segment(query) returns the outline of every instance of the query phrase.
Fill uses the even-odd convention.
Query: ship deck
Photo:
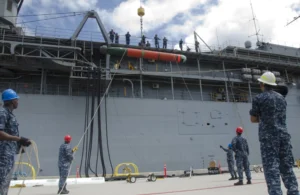
[[[136,183],[130,184],[125,181],[109,182],[97,185],[72,185],[68,186],[69,194],[75,195],[90,194],[99,194],[99,193],[107,195],[160,195],[164,194],[171,195],[194,195],[198,194],[213,195],[217,195],[221,194],[226,195],[240,195],[241,193],[244,195],[263,195],[267,194],[267,186],[266,186],[263,173],[258,173],[252,172],[252,185],[233,186],[234,181],[228,181],[229,174],[214,175],[206,176],[198,176],[183,178],[175,178],[159,179],[155,182],[147,182],[146,179],[138,179]],[[20,195],[48,195],[57,194],[57,187],[37,187],[33,188],[23,188]],[[10,190],[9,195],[17,195],[20,190],[15,188]],[[300,179],[300,169],[294,169],[299,182]],[[283,194],[287,194],[283,184],[282,185]]]

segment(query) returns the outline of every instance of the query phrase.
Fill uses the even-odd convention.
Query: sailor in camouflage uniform
[[[73,159],[73,152],[74,152],[79,148],[75,147],[72,150],[70,146],[71,139],[72,139],[70,135],[66,135],[64,138],[65,143],[61,145],[59,149],[59,156],[58,163],[60,179],[59,180],[59,187],[58,194],[68,194],[69,192],[66,188],[67,183],[66,182],[71,163]]]
[[[237,179],[237,177],[236,173],[234,169],[234,160],[233,155],[232,144],[229,144],[228,147],[228,149],[226,149],[222,146],[219,147],[222,148],[227,154],[227,160],[229,173],[231,174],[231,178],[228,180],[233,180]]]
[[[249,154],[249,149],[248,144],[246,139],[241,136],[243,132],[243,128],[241,127],[237,127],[236,132],[237,136],[233,138],[232,142],[232,146],[234,153],[235,151],[235,156],[238,174],[239,176],[239,181],[233,185],[243,185],[243,168],[244,168],[247,179],[247,184],[251,184],[251,175],[249,167],[250,165],[248,158]]]
[[[282,92],[286,93],[281,95],[273,90],[277,84],[274,74],[270,72],[265,72],[258,80],[260,83],[260,87],[263,92],[258,95],[253,99],[252,108],[250,111],[251,118],[251,122],[255,123],[259,123],[259,137],[261,154],[265,178],[267,185],[269,195],[282,195],[280,175],[289,195],[298,195],[298,184],[293,169],[294,160],[292,152],[291,137],[287,131],[286,122],[286,108],[287,104],[285,98],[282,96],[287,94],[287,90]]]
[[[18,108],[18,100],[19,98],[15,91],[8,89],[2,92],[2,99],[4,104],[3,108],[0,108],[0,195],[7,195],[12,175],[14,165],[15,161],[15,155],[18,154],[22,146],[28,147],[31,143],[28,139],[23,137],[19,137],[18,123],[14,114],[13,115],[13,110]]]

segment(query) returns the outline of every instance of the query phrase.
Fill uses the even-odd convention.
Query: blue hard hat
[[[7,89],[3,91],[2,94],[2,99],[3,101],[7,101],[15,99],[19,99],[19,97],[15,91],[11,89]]]
[[[228,147],[231,148],[232,148],[232,144],[228,144]]]

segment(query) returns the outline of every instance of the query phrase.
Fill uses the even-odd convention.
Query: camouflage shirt
[[[266,139],[278,138],[280,136],[290,136],[287,132],[286,123],[286,108],[287,104],[285,98],[280,94],[272,90],[268,90],[256,96],[253,100],[252,104],[252,108],[250,111],[250,115],[253,116],[258,117],[259,121],[259,141]]]
[[[227,154],[227,161],[234,161],[233,156],[233,150],[231,149],[226,149],[222,147],[222,148]]]
[[[59,153],[58,166],[61,167],[69,167],[73,159],[73,155],[72,150],[70,146],[70,144],[65,143],[61,145],[59,149]]]
[[[19,136],[19,132],[18,127],[19,125],[14,114],[7,108],[3,107],[4,108],[0,108],[0,131],[2,131],[10,135],[15,136]],[[16,141],[0,141],[0,156],[10,156],[10,158],[12,157],[19,152],[18,149],[18,145]]]
[[[234,137],[232,141],[232,150],[235,152],[237,156],[242,155],[247,155],[248,157],[249,153],[249,149],[248,144],[246,139],[239,135],[235,137]]]

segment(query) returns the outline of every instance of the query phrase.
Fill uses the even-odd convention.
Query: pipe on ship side
[[[173,62],[182,63],[186,62],[186,56],[178,54],[175,54],[163,52],[159,52],[147,50],[127,48],[115,47],[109,47],[103,46],[100,48],[100,52],[106,54],[114,55],[118,56],[122,56],[124,53],[125,51],[125,56],[129,57],[138,58],[142,58],[146,59],[162,61]]]

